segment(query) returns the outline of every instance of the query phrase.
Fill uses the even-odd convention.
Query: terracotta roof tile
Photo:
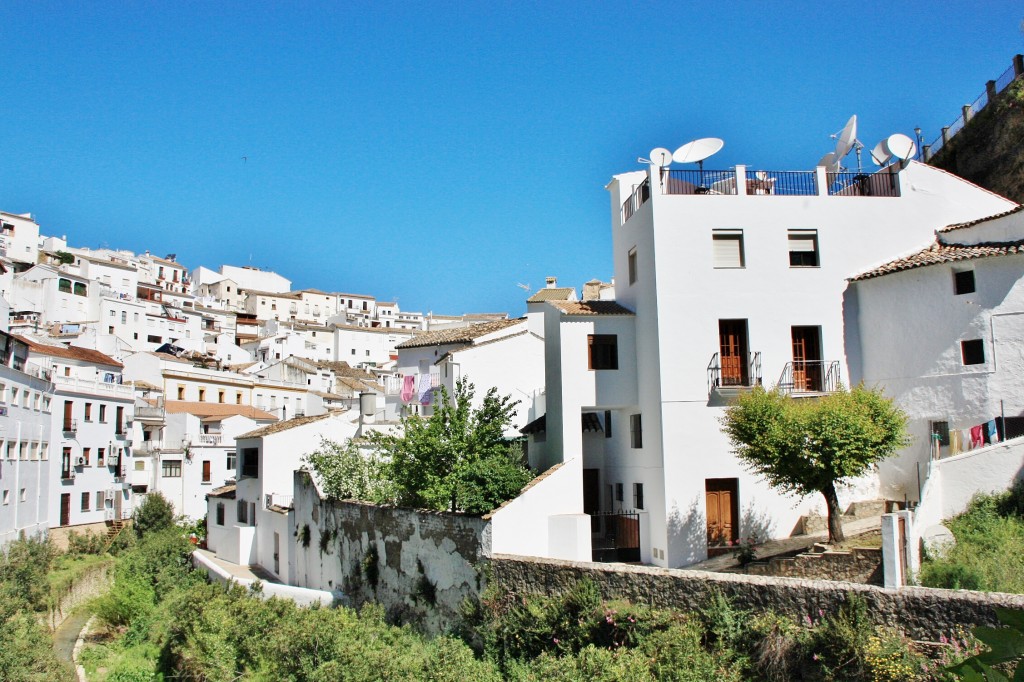
[[[330,412],[319,415],[297,417],[284,421],[280,421],[237,436],[238,439],[259,438],[274,434],[326,419],[331,416],[335,416],[339,412]]]
[[[122,368],[123,364],[112,358],[96,350],[72,346],[54,346],[37,343],[23,337],[16,336],[14,337],[26,343],[32,352],[38,355],[46,355],[78,360],[95,364]]]
[[[555,288],[544,288],[539,290],[527,299],[527,303],[547,301],[566,301],[571,299],[575,294],[575,289],[571,287],[563,288],[553,287]]]
[[[851,282],[864,280],[915,268],[936,264],[1015,254],[1024,254],[1024,240],[1012,242],[984,243],[972,245],[947,244],[935,243],[920,252],[895,260],[849,278]]]
[[[497,331],[524,323],[525,318],[516,318],[514,319],[505,319],[479,323],[467,326],[431,331],[420,334],[415,337],[396,346],[399,349],[460,343],[470,343],[475,339]]]
[[[614,301],[593,300],[593,301],[574,302],[568,301],[549,301],[549,304],[569,315],[634,315],[634,312],[628,309]]]
[[[940,233],[945,233],[969,227],[986,222],[1014,214],[1024,209],[1024,204],[1003,212],[973,220],[949,225],[939,230]]]
[[[277,421],[277,416],[249,405],[241,405],[221,403],[212,403],[193,401],[165,401],[165,411],[172,414],[185,413],[201,417],[221,416],[225,417],[236,415],[246,416],[258,421]]]

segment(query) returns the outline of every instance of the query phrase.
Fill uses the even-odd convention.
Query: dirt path
[[[65,620],[52,635],[54,649],[59,659],[73,665],[72,654],[75,644],[82,629],[92,614],[87,608],[80,608]]]

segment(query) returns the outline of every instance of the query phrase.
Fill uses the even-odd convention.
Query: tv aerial
[[[703,182],[703,161],[720,151],[724,146],[724,141],[718,138],[701,138],[687,143],[675,150],[672,155],[672,160],[678,163],[698,163],[700,175],[700,190],[708,191]]]

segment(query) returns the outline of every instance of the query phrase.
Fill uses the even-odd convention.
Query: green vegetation
[[[367,437],[373,452],[361,452],[352,442],[345,445],[324,441],[319,449],[304,460],[313,470],[326,494],[333,499],[357,499],[377,503],[391,503],[425,509],[459,511],[471,514],[485,514],[519,493],[534,475],[523,463],[520,445],[506,441],[503,434],[511,422],[516,402],[492,389],[487,392],[479,408],[471,408],[476,388],[463,377],[457,381],[453,397],[441,386],[433,415],[428,418],[413,415],[403,418],[399,435],[373,432]]]
[[[919,578],[921,585],[951,589],[971,589],[1024,594],[1024,483],[1018,482],[1012,490],[1000,494],[976,496],[964,513],[946,522],[957,542],[939,557],[926,557]]]
[[[141,539],[151,532],[157,532],[165,530],[173,526],[175,519],[173,506],[160,492],[154,492],[146,495],[145,499],[142,504],[135,509],[132,517],[134,530],[137,537]]]
[[[58,555],[52,545],[46,540],[22,537],[8,545],[0,556],[0,681],[46,682],[71,679],[71,672],[58,661],[53,651],[48,631],[44,625],[42,617],[52,602],[53,586],[47,577]]]
[[[850,390],[844,388],[818,399],[795,399],[776,390],[766,391],[760,388],[742,396],[723,416],[722,425],[738,457],[754,472],[764,477],[770,485],[784,491],[803,495],[819,493],[824,496],[828,511],[829,543],[837,543],[845,539],[840,518],[841,514],[836,487],[866,473],[872,465],[892,455],[907,442],[906,415],[879,391],[858,386]]]

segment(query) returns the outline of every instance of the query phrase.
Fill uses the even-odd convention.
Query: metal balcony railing
[[[682,195],[725,194],[736,195],[736,173],[732,170],[719,171],[715,170],[683,170],[669,169],[665,186],[665,194]]]
[[[900,197],[899,183],[896,174],[882,171],[872,174],[854,173],[848,172],[827,174],[829,196],[836,196]]]
[[[818,191],[815,171],[766,171],[762,170],[752,171],[747,170],[746,175],[746,195],[753,195],[814,196],[818,195]]]
[[[645,203],[650,199],[650,184],[649,179],[645,179],[641,184],[636,187],[630,197],[623,203],[622,210],[622,222],[624,223]]]
[[[739,356],[729,357],[721,359],[719,352],[713,355],[707,367],[709,397],[716,389],[729,388],[751,388],[762,385],[761,352],[749,352],[745,369]]]
[[[63,423],[63,433],[76,433],[78,425],[77,419],[65,419]]]
[[[814,394],[835,392],[839,388],[841,379],[839,361],[794,361],[786,364],[777,385],[780,391],[791,394]]]
[[[222,441],[222,434],[218,433],[204,433],[199,435],[198,442],[202,445],[219,445]]]

